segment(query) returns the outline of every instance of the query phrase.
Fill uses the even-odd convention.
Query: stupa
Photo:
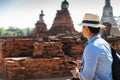
[[[104,32],[107,34],[118,35],[120,35],[120,32],[118,28],[117,22],[114,18],[113,13],[113,11],[110,0],[105,0],[105,5],[103,9],[103,15],[102,13],[101,23],[105,25],[107,27],[105,31]],[[110,24],[111,24],[111,26],[107,25]],[[110,32],[108,33],[105,32]],[[107,23],[107,24],[106,25],[106,23]]]
[[[61,34],[62,32],[62,34],[67,32],[68,34],[68,32],[71,33],[76,32],[74,28],[73,22],[70,15],[68,8],[69,7],[69,3],[65,0],[64,0],[61,5],[61,10],[58,10],[56,16],[52,25],[52,26],[48,32],[48,35],[54,35]]]
[[[101,23],[106,22],[111,23],[113,25],[117,25],[117,23],[113,16],[113,11],[112,7],[110,3],[110,0],[105,0],[105,5],[103,9],[103,15],[102,13]]]
[[[41,14],[39,15],[39,19],[35,25],[36,26],[33,31],[32,36],[35,37],[41,37],[46,35],[48,30],[47,31],[47,27],[45,23],[44,22],[43,18],[44,14],[43,15],[43,10],[41,10]]]

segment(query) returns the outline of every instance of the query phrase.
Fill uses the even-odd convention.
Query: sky
[[[0,28],[2,27],[7,29],[7,28],[11,26],[20,28],[24,28],[28,27],[33,28],[35,27],[35,23],[39,20],[39,15],[41,12],[42,9],[45,16],[43,18],[45,23],[46,23],[48,29],[50,29],[52,27],[53,21],[56,16],[57,10],[61,10],[61,4],[63,0],[0,0]],[[93,13],[99,15],[101,19],[101,17],[103,12],[103,8],[105,5],[105,0],[67,0],[69,3],[69,7],[68,9],[72,19],[74,26],[77,31],[81,31],[81,29],[79,25],[77,24],[81,23],[82,20],[85,13]],[[111,0],[111,5],[113,8],[113,15],[116,16],[120,16],[120,1],[118,0]]]

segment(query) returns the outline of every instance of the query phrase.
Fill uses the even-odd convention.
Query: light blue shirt
[[[113,59],[112,58],[110,45],[103,39],[102,39],[100,35],[97,35],[95,36],[91,39],[88,41],[83,53],[83,69],[80,73],[80,80],[112,80],[112,63]]]

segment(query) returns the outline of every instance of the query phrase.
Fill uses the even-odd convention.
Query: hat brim
[[[82,23],[78,25],[83,26],[89,26],[95,28],[105,28],[105,26],[100,24],[92,24],[86,23]]]

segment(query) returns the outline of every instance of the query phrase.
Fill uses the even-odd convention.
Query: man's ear
[[[86,26],[86,30],[88,33],[89,29],[88,26]]]

